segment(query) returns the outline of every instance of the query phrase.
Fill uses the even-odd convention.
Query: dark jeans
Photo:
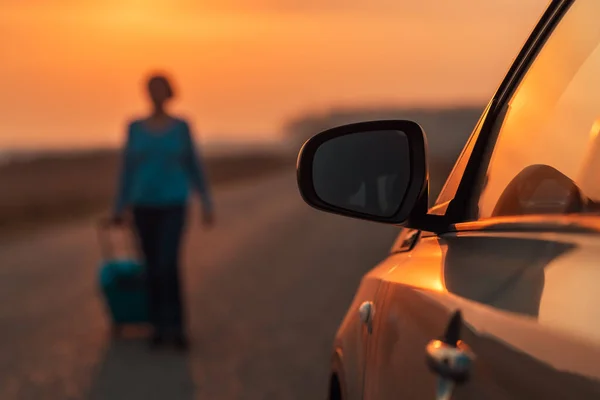
[[[150,322],[153,326],[157,334],[163,334],[170,333],[178,335],[184,334],[184,316],[183,297],[181,289],[179,262],[180,246],[185,224],[186,206],[171,206],[169,207],[134,207],[133,214],[136,228],[146,265],[149,297],[149,308]]]

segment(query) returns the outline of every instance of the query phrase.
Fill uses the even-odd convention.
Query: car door
[[[599,398],[600,387],[593,377],[600,377],[597,362],[600,358],[600,348],[590,340],[580,340],[579,336],[586,332],[586,339],[594,338],[597,323],[585,325],[585,317],[598,317],[588,310],[582,310],[587,301],[600,301],[595,291],[588,287],[579,287],[574,283],[594,278],[596,274],[588,264],[580,264],[592,253],[599,250],[597,244],[590,243],[577,235],[569,235],[553,239],[540,239],[538,233],[519,233],[462,232],[441,237],[427,236],[407,255],[393,255],[389,261],[393,270],[388,277],[386,294],[379,317],[378,335],[368,372],[367,399],[388,399],[397,398],[418,399],[435,398],[439,378],[429,370],[426,361],[426,347],[430,341],[441,338],[455,310],[460,310],[464,321],[459,337],[471,348],[476,358],[470,380],[454,390],[454,399]],[[567,278],[571,282],[567,288],[564,282]],[[573,260],[581,262],[573,268]]]
[[[454,171],[463,175],[450,200],[441,202],[432,214],[446,214],[448,224],[435,233],[422,231],[413,249],[391,255],[387,262],[389,273],[384,277],[385,297],[379,311],[376,340],[369,354],[364,399],[529,399],[600,398],[600,269],[596,260],[600,254],[600,182],[599,175],[600,87],[600,3],[594,0],[554,1],[520,56],[499,92],[477,139],[466,170]],[[439,372],[453,363],[447,355],[438,359],[443,366],[425,362],[447,346],[460,350],[471,359],[468,377],[463,383],[441,378]]]

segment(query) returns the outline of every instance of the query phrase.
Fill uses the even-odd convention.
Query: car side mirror
[[[427,190],[428,179],[426,157],[426,140],[422,128],[415,122],[403,120],[390,120],[358,123],[337,127],[318,134],[307,141],[300,151],[297,164],[297,176],[299,189],[304,200],[311,206],[320,210],[362,219],[394,224],[400,224],[406,221],[423,193]]]

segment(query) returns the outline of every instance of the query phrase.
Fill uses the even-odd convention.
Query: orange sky
[[[544,0],[423,0],[416,2],[403,0],[27,0],[1,0],[0,13],[0,147],[59,147],[113,145],[119,142],[126,117],[145,111],[141,80],[150,69],[166,69],[173,74],[181,96],[173,108],[190,117],[204,140],[223,138],[266,138],[276,136],[285,119],[300,112],[336,105],[485,102],[492,93],[515,54],[548,1]]]

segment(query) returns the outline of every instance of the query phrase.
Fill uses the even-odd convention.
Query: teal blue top
[[[144,121],[137,120],[129,124],[123,158],[120,180],[115,206],[115,213],[120,214],[125,208],[138,206],[159,207],[183,205],[187,203],[191,188],[195,188],[201,197],[204,209],[209,212],[212,208],[212,202],[200,154],[197,150],[191,135],[188,123],[180,119],[173,119],[172,123],[161,132],[152,132]]]

